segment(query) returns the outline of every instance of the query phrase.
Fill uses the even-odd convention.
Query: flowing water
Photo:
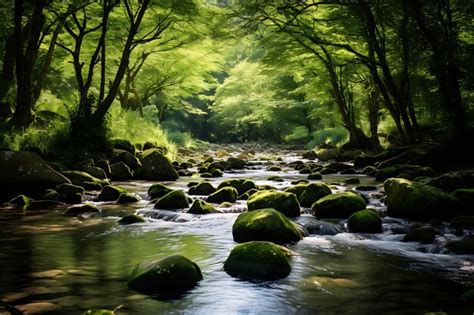
[[[371,236],[345,233],[341,224],[319,221],[307,213],[295,220],[308,229],[310,235],[299,242],[288,247],[296,254],[291,258],[292,273],[285,279],[269,282],[249,282],[230,277],[223,269],[223,263],[235,244],[232,238],[232,225],[238,214],[245,209],[245,202],[240,201],[231,208],[222,209],[225,213],[199,216],[184,213],[155,210],[148,200],[137,204],[124,206],[104,203],[98,203],[102,210],[101,216],[73,218],[64,216],[61,208],[20,214],[4,211],[0,212],[0,296],[3,301],[15,305],[25,305],[32,312],[48,311],[52,314],[80,314],[90,308],[104,308],[113,309],[121,305],[120,314],[154,314],[167,313],[208,314],[259,313],[312,314],[398,314],[402,313],[415,314],[437,311],[472,314],[472,310],[467,309],[458,302],[459,295],[473,285],[474,261],[473,256],[458,256],[445,254],[439,245],[454,236],[448,229],[431,245],[399,242],[404,235],[392,233],[397,230],[406,230],[410,222],[384,218],[384,233]],[[167,300],[140,295],[128,288],[125,282],[128,274],[139,261],[164,257],[171,254],[181,254],[196,262],[202,270],[204,279],[193,289],[179,299]],[[238,172],[228,173],[222,178],[212,180],[215,185],[224,179],[245,177],[253,180],[258,184],[271,184],[280,188],[290,185],[290,181],[307,177],[294,171],[273,172],[265,171],[264,165]],[[115,224],[119,217],[135,211],[147,217],[146,223],[123,226]],[[146,197],[146,190],[153,182],[134,182],[115,183]],[[379,190],[368,194],[371,207],[383,212],[384,208]],[[328,175],[323,177],[326,183],[337,183],[354,175]],[[186,184],[197,178],[180,178],[177,182],[169,183],[171,187],[187,189]],[[357,175],[363,184],[381,186],[368,177]],[[272,175],[278,175],[286,179],[281,184],[265,180]],[[333,185],[333,190],[351,189],[355,186]],[[290,161],[296,157],[286,156],[284,161]]]

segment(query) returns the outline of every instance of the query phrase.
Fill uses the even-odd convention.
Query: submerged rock
[[[436,231],[431,226],[427,225],[428,226],[423,226],[415,228],[409,231],[405,236],[402,241],[405,242],[419,242],[423,244],[430,244],[434,242],[435,240],[436,235]]]
[[[355,233],[382,233],[382,221],[379,215],[378,215],[375,210],[366,209],[368,210],[363,210],[356,212],[349,217],[348,222],[348,227],[350,232]]]
[[[190,260],[180,255],[173,255],[157,261],[147,262],[143,262],[136,266],[128,278],[127,283],[130,288],[138,292],[146,294],[153,294],[170,295],[181,294],[193,288],[203,278],[199,266]]]
[[[159,199],[158,200],[155,204],[154,208],[159,209],[170,210],[188,208],[189,206],[188,199],[185,194],[182,190],[175,190],[168,193]]]
[[[252,241],[237,245],[232,251],[225,262],[224,268],[227,273],[232,276],[248,280],[276,280],[286,277],[291,271],[291,267],[288,260],[290,253],[286,248],[269,242],[259,241]]]
[[[248,211],[256,210],[260,209],[271,208],[275,209],[279,211],[288,217],[296,217],[300,215],[300,205],[297,199],[295,194],[285,192],[269,190],[265,190],[254,194],[248,199],[247,203]]]
[[[278,211],[274,209],[261,209],[256,211],[245,212],[239,215],[233,225],[232,231],[234,240],[239,243],[251,241],[268,241],[280,244],[295,242],[299,241],[304,236],[304,232],[300,229],[298,225],[288,219]]]
[[[96,206],[93,204],[87,203],[85,204],[77,205],[69,207],[65,212],[65,215],[70,216],[74,216],[86,213],[100,213],[100,209]]]
[[[404,179],[398,178],[392,178],[385,181],[384,185],[385,191],[387,196],[385,202],[387,206],[387,214],[393,217],[404,218],[416,220],[430,220],[436,218],[443,219],[454,218],[456,214],[454,207],[455,199],[451,196],[436,188]]]
[[[346,219],[354,213],[361,210],[364,210],[366,206],[366,201],[361,196],[356,193],[352,192],[340,192],[335,194],[325,196],[317,201],[312,205],[312,211],[315,216],[321,218],[332,219],[330,218],[339,219]]]
[[[131,214],[123,217],[118,221],[119,224],[126,225],[146,222],[145,218],[135,214]]]

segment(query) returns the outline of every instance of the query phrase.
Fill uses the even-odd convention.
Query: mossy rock
[[[71,206],[65,211],[65,215],[70,216],[74,216],[83,214],[88,213],[100,213],[100,209],[96,206],[94,204],[86,203],[84,204]]]
[[[100,179],[105,180],[107,179],[107,175],[105,171],[101,168],[93,166],[88,166],[84,168],[84,171],[94,177]]]
[[[271,176],[266,180],[277,182],[284,182],[284,179],[278,176]]]
[[[190,188],[188,192],[189,195],[209,195],[215,192],[217,190],[216,189],[213,185],[208,182],[202,182]]]
[[[284,192],[287,192],[292,193],[296,195],[298,200],[300,200],[301,195],[302,195],[306,188],[307,184],[308,183],[301,183],[284,189]]]
[[[189,182],[187,185],[187,187],[191,188],[196,186],[200,183],[198,182],[196,182],[192,181],[194,182]]]
[[[452,227],[459,230],[468,229],[474,229],[474,216],[460,216],[453,219],[450,224],[451,226]]]
[[[431,186],[436,187],[445,191],[454,191],[459,189],[474,188],[474,170],[465,170],[459,171],[454,172],[446,173],[434,178],[424,181],[424,183]]]
[[[461,255],[473,255],[474,253],[474,237],[470,236],[472,237],[464,239],[453,241],[451,241],[446,244],[446,248],[450,251],[456,254]]]
[[[111,165],[110,166],[111,172],[110,177],[112,180],[119,181],[123,181],[127,180],[132,179],[134,174],[132,170],[131,170],[129,166],[122,162],[117,162]]]
[[[70,180],[72,184],[83,187],[85,189],[95,188],[99,188],[99,189],[104,186],[109,184],[109,182],[105,180],[103,180],[96,178],[85,172],[79,171],[66,171],[62,174]]]
[[[154,208],[159,209],[167,210],[171,210],[187,208],[189,207],[189,204],[188,199],[185,194],[182,190],[175,190],[168,193],[159,199],[158,200],[155,204]]]
[[[213,168],[211,171],[212,178],[213,177],[222,177],[223,175],[223,171],[219,170],[221,169]]]
[[[434,174],[433,168],[416,165],[404,164],[398,164],[392,166],[386,167],[379,170],[376,174],[376,180],[383,181],[389,178],[396,177],[400,177],[401,173],[406,175],[407,179],[413,179],[420,176],[430,176]]]
[[[313,171],[309,168],[304,168],[300,170],[299,173],[300,174],[311,174],[312,172]]]
[[[118,222],[119,224],[126,225],[146,222],[145,218],[135,214],[130,214],[121,218]]]
[[[311,183],[307,180],[305,179],[301,179],[299,180],[291,181],[291,183],[290,181],[291,185],[298,185],[302,184],[303,185]]]
[[[217,206],[220,208],[231,208],[233,205],[233,203],[229,202],[224,202],[220,204]]]
[[[261,191],[266,190],[277,190],[277,188],[271,185],[261,185],[257,186],[257,189]]]
[[[233,203],[237,200],[238,194],[238,190],[232,187],[223,187],[208,196],[207,201],[212,203],[216,203],[229,202]]]
[[[267,169],[267,171],[282,171],[282,168],[280,166],[272,165],[274,166],[269,166]]]
[[[167,158],[161,153],[159,149],[154,148],[144,151],[140,159],[142,165],[137,168],[135,174],[137,178],[148,180],[175,180],[179,178],[178,174]]]
[[[331,168],[325,167],[322,170],[321,168],[320,174],[325,175],[332,174],[336,174],[337,172],[337,170]]]
[[[317,201],[312,205],[312,209],[313,215],[320,218],[329,219],[346,219],[356,212],[365,209],[366,205],[366,201],[361,196],[356,193],[352,192],[340,192],[334,194],[328,195],[322,198]]]
[[[218,212],[212,204],[208,203],[205,201],[200,199],[196,199],[188,211],[188,213],[195,214],[203,214],[218,213]]]
[[[111,185],[109,185],[103,187],[98,197],[97,196],[97,201],[104,201],[102,202],[111,201],[117,201],[118,198],[119,200],[120,195],[127,192],[126,190],[120,187]]]
[[[455,205],[456,201],[453,197],[437,188],[403,179],[397,178],[390,178],[384,184],[385,192],[387,196],[385,202],[387,206],[387,215],[393,217],[417,220],[446,219],[451,219],[456,216]]]
[[[209,172],[204,172],[200,174],[201,178],[211,178],[214,176]]]
[[[127,151],[123,151],[114,156],[114,157],[111,161],[112,164],[120,162],[122,162],[125,164],[132,170],[136,169],[139,166],[141,166],[141,163],[137,157],[133,154]]]
[[[260,209],[271,208],[275,209],[279,211],[288,217],[295,217],[300,216],[300,205],[295,194],[291,193],[278,191],[271,191],[261,191],[253,195],[248,199],[247,204],[248,210],[251,211]]]
[[[257,187],[253,181],[246,179],[229,179],[231,180],[226,180],[220,183],[217,189],[220,189],[224,187],[233,187],[237,190],[239,195],[241,195],[248,191],[252,189],[257,189]]]
[[[355,185],[360,184],[360,179],[358,178],[350,178],[343,181],[343,183],[347,185]]]
[[[143,262],[136,266],[128,278],[127,283],[130,288],[138,292],[146,294],[151,294],[170,295],[181,294],[193,288],[202,278],[202,274],[199,266],[190,260],[180,255],[173,255],[157,261],[147,262]]]
[[[22,209],[26,210],[32,200],[27,196],[25,195],[18,195],[9,201],[8,203]]]
[[[423,244],[430,244],[434,242],[436,235],[436,231],[430,226],[424,226],[413,229],[406,234],[402,241],[405,242],[419,242]]]
[[[90,309],[92,310],[87,310],[87,311],[82,314],[84,315],[116,315],[116,313],[115,312],[111,310],[101,309]]]
[[[134,194],[128,193],[125,192],[125,193],[120,194],[119,198],[117,199],[117,203],[119,204],[123,204],[134,203],[138,202],[142,199],[140,197]]]
[[[135,154],[136,150],[134,145],[129,141],[124,139],[114,139],[112,142],[113,146],[115,149],[124,150],[130,152],[131,154]]]
[[[258,190],[256,189],[253,189],[249,190],[243,194],[238,197],[238,200],[247,200],[254,194],[258,192]]]
[[[379,215],[375,211],[371,210],[362,210],[356,212],[349,217],[348,222],[348,227],[350,232],[355,233],[382,233],[382,221]]]
[[[85,194],[85,190],[83,187],[71,184],[65,183],[66,184],[61,184],[55,187],[55,190],[61,195],[66,195],[66,196],[78,194],[84,195]]]
[[[332,193],[331,190],[328,185],[327,185],[323,183],[320,182],[316,183],[311,183],[305,186],[305,188],[298,199],[300,203],[301,206],[306,207],[311,207],[313,203],[322,198]]]
[[[291,267],[288,260],[290,254],[288,250],[281,246],[270,242],[260,241],[251,241],[236,246],[229,255],[224,265],[225,271],[231,276],[249,280],[275,280],[285,278],[291,271]]]
[[[278,211],[270,208],[251,211],[240,214],[234,223],[232,229],[234,241],[239,243],[251,241],[268,241],[280,244],[295,242],[299,241],[304,235],[304,233],[298,225],[291,221]]]
[[[102,159],[100,160],[98,160],[95,164],[95,166],[100,168],[104,171],[107,176],[110,176],[111,172],[110,168],[110,164],[108,160]]]
[[[358,191],[373,191],[377,190],[377,187],[368,185],[361,185],[354,188]]]
[[[152,199],[160,198],[172,191],[173,191],[173,189],[167,186],[160,183],[157,183],[150,186],[147,192],[148,194],[151,198]]]
[[[39,199],[42,200],[48,200],[57,201],[59,198],[59,194],[56,190],[52,189],[47,189],[40,197]]]
[[[319,172],[317,173],[312,173],[307,176],[307,179],[310,180],[322,180],[322,176]]]
[[[229,162],[232,169],[243,169],[247,164],[248,163],[244,160],[239,158],[231,157],[229,157],[227,160],[228,164]]]

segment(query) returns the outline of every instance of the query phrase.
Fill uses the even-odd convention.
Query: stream
[[[235,244],[232,237],[232,225],[239,213],[245,210],[246,201],[239,201],[230,208],[219,208],[224,213],[199,215],[153,209],[145,191],[154,182],[130,181],[112,183],[139,194],[144,199],[137,204],[119,205],[112,203],[97,203],[102,209],[101,216],[79,217],[64,217],[64,208],[19,213],[0,211],[0,297],[4,302],[14,305],[26,305],[31,313],[66,314],[80,314],[90,308],[114,309],[121,306],[119,314],[232,314],[236,313],[251,314],[273,313],[296,314],[418,314],[441,311],[471,314],[472,310],[463,309],[458,302],[459,296],[474,284],[474,260],[473,256],[448,254],[440,250],[439,244],[456,237],[448,229],[430,245],[400,242],[404,235],[393,232],[407,230],[411,222],[385,217],[383,221],[384,233],[371,235],[346,233],[338,222],[319,221],[303,208],[304,214],[295,221],[305,227],[310,234],[299,242],[287,247],[296,254],[291,258],[292,271],[287,278],[269,282],[249,282],[230,277],[223,269],[223,264]],[[172,254],[180,254],[196,262],[202,270],[203,278],[199,285],[179,299],[162,300],[139,294],[127,287],[126,280],[129,273],[137,263],[145,260],[162,258]],[[254,161],[256,165],[241,171],[225,172],[224,177],[211,179],[213,186],[228,178],[249,178],[258,185],[269,184],[281,189],[290,186],[290,182],[308,177],[286,167],[280,172],[266,171],[265,161]],[[333,191],[354,189],[355,185],[339,185],[347,178],[359,177],[361,185],[375,185],[377,190],[363,193],[369,198],[369,207],[384,213],[380,183],[365,175],[323,175],[323,181],[331,185]],[[121,216],[136,212],[147,218],[147,222],[125,226],[115,224]],[[181,177],[177,182],[165,182],[172,188],[188,189],[186,185],[191,181],[200,181],[199,176],[195,177]],[[282,156],[283,164],[300,158],[295,154],[287,153]],[[267,181],[268,176],[282,176],[283,182]]]

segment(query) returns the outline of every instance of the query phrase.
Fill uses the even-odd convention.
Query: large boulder
[[[231,187],[223,187],[208,196],[207,201],[213,203],[218,203],[229,202],[234,203],[237,199],[238,195],[238,191],[235,188]]]
[[[74,204],[81,203],[83,199],[84,193],[85,195],[85,190],[83,187],[67,183],[66,183],[56,186],[55,189],[59,194],[58,199],[59,201],[70,204]]]
[[[300,205],[296,197],[293,193],[269,190],[265,190],[256,193],[249,198],[247,202],[248,211],[251,211],[260,209],[271,208],[275,209],[279,211],[288,217],[295,217],[300,216]]]
[[[188,199],[182,190],[175,190],[170,192],[162,197],[155,203],[154,208],[158,209],[171,210],[187,208],[189,207],[189,204]]]
[[[156,184],[151,185],[148,190],[148,195],[153,199],[160,198],[172,191],[173,191],[173,189],[167,186],[160,183],[156,183]]]
[[[285,277],[292,271],[288,259],[291,253],[283,247],[270,242],[258,241],[251,241],[236,246],[229,255],[224,265],[225,271],[231,276],[249,280],[277,280]]]
[[[348,228],[350,232],[355,233],[382,233],[382,221],[379,215],[373,210],[368,209],[364,210],[358,211],[351,215],[348,220]]]
[[[132,170],[136,169],[137,167],[141,165],[141,164],[138,158],[133,154],[127,151],[123,151],[114,156],[114,157],[111,161],[112,165],[114,163],[122,162],[125,164]]]
[[[107,175],[105,171],[102,168],[93,166],[88,166],[83,169],[86,173],[87,173],[96,178],[105,180],[106,178],[107,180]]]
[[[37,154],[32,152],[22,152],[0,151],[0,201],[5,201],[14,196],[20,194],[25,194],[35,196],[42,194],[46,189],[51,188],[63,183],[70,183],[70,180],[53,169]]]
[[[111,180],[122,181],[128,180],[133,178],[133,172],[130,168],[129,166],[122,162],[117,162],[110,165],[111,174],[110,175]]]
[[[313,203],[322,198],[332,193],[331,190],[328,185],[327,185],[323,183],[319,182],[317,183],[311,183],[307,185],[306,185],[304,190],[298,199],[300,203],[301,206],[306,207],[311,207]]]
[[[208,182],[202,182],[190,188],[188,192],[189,195],[209,195],[215,192],[217,190],[216,189],[213,185]]]
[[[404,164],[399,164],[387,167],[378,170],[375,177],[379,181],[383,181],[389,178],[394,177],[402,177],[408,179],[414,179],[418,177],[425,176],[432,176],[434,173],[433,168],[416,165]]]
[[[188,211],[188,213],[195,214],[204,214],[217,213],[220,212],[216,210],[213,205],[201,199],[196,199]]]
[[[87,190],[99,190],[104,186],[109,184],[109,182],[108,181],[96,178],[87,173],[80,171],[64,171],[63,174],[65,176],[71,181],[71,183],[75,185],[80,186]]]
[[[157,149],[150,149],[142,153],[143,154],[140,159],[142,166],[136,169],[136,178],[148,180],[175,180],[179,177],[176,171],[167,158]]]
[[[270,208],[268,209],[263,209],[247,212],[240,214],[234,223],[232,229],[234,241],[239,243],[251,241],[268,241],[280,244],[295,242],[299,241],[304,235],[304,233],[298,225],[291,221],[278,211]]]
[[[470,188],[474,188],[474,170],[466,170],[462,171],[458,171],[454,172],[446,173],[435,178],[430,179],[423,182],[424,183],[431,186],[436,187],[445,191],[454,191],[458,189]]]
[[[239,195],[241,195],[248,191],[252,189],[257,189],[257,187],[254,182],[251,181],[247,179],[241,178],[243,179],[232,179],[226,180],[220,183],[217,189],[220,189],[224,187],[233,187],[237,189]]]
[[[366,201],[359,194],[352,192],[341,192],[329,195],[322,198],[315,202],[312,206],[312,211],[315,216],[320,218],[329,219],[346,219],[356,212],[365,209],[366,205]]]
[[[131,153],[131,154],[135,154],[136,149],[135,148],[135,147],[130,141],[122,139],[115,139],[112,144],[115,149],[127,151]]]
[[[180,255],[173,255],[157,261],[147,262],[143,262],[136,266],[129,276],[127,282],[128,286],[135,291],[146,294],[177,295],[181,294],[193,288],[202,278],[202,274],[199,266],[190,260]]]
[[[435,218],[442,219],[451,219],[456,216],[455,205],[455,198],[437,188],[408,180],[399,178],[390,178],[384,184],[385,192],[387,196],[385,202],[387,206],[387,215],[394,217],[417,220],[430,220]]]

